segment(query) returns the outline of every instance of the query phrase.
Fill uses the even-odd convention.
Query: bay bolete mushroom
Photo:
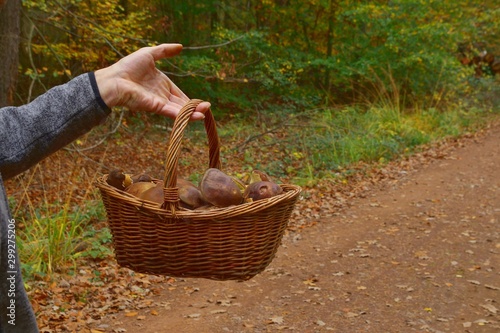
[[[209,168],[205,173],[200,184],[200,189],[203,199],[207,202],[217,207],[227,207],[233,205],[237,205],[243,203],[243,197],[240,188],[231,177],[218,169],[214,168]]]

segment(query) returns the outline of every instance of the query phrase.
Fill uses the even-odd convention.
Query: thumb
[[[177,55],[181,52],[183,47],[182,44],[160,44],[162,45],[155,46],[150,48],[150,53],[153,57],[155,61],[159,60],[163,58],[172,57]]]

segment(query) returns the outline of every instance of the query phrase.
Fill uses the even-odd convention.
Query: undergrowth
[[[101,228],[99,222],[105,219],[103,204],[98,201],[93,185],[97,174],[89,174],[83,166],[85,158],[78,154],[69,160],[67,155],[59,155],[55,154],[13,180],[13,183],[17,185],[18,191],[15,195],[10,197],[10,204],[13,216],[16,220],[17,232],[17,241],[23,273],[28,278],[50,279],[53,273],[75,271],[77,259],[83,256],[88,257],[108,256],[112,251],[105,245],[110,241],[109,231]]]
[[[383,162],[392,160],[402,155],[411,153],[415,148],[440,139],[458,136],[468,131],[472,131],[484,125],[490,116],[497,112],[474,108],[467,109],[457,108],[445,112],[435,109],[404,111],[398,109],[373,106],[367,109],[360,106],[354,106],[338,109],[329,109],[309,111],[296,117],[289,117],[279,120],[274,116],[274,120],[265,121],[260,124],[261,133],[270,132],[255,140],[254,144],[247,144],[244,149],[244,161],[248,164],[264,168],[269,173],[279,178],[286,178],[300,185],[311,185],[325,177],[338,177],[352,165],[358,162]],[[255,137],[255,125],[242,122],[232,122],[223,126],[222,135],[224,141],[233,141],[235,135],[245,138]],[[263,147],[280,147],[275,151],[276,159],[264,166],[259,166],[256,162],[263,153]],[[271,129],[281,123],[287,128],[285,136],[279,136]]]

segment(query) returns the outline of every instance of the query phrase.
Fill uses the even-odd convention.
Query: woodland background
[[[470,69],[458,62],[459,58],[476,56],[484,50],[495,55],[500,54],[499,36],[500,12],[498,1],[400,1],[269,0],[217,1],[130,1],[126,0],[96,1],[61,0],[57,1],[8,1],[2,12],[4,23],[16,17],[8,12],[15,2],[20,4],[20,41],[17,85],[8,102],[16,104],[26,103],[49,88],[81,73],[106,66],[140,47],[165,42],[180,42],[187,47],[181,56],[159,65],[191,96],[210,100],[219,112],[236,113],[250,109],[268,112],[301,112],[305,110],[357,103],[373,102],[378,99],[397,96],[405,107],[444,108],[469,92]],[[3,42],[6,59],[17,52]]]
[[[229,172],[237,175],[254,168],[262,169],[283,182],[291,182],[304,186],[304,198],[309,199],[309,212],[319,210],[322,204],[318,188],[337,191],[368,170],[412,153],[422,145],[461,135],[482,126],[499,112],[500,88],[494,66],[484,61],[485,54],[491,55],[498,66],[500,59],[500,4],[498,0],[474,1],[393,0],[387,1],[313,0],[235,0],[176,1],[80,0],[22,1],[0,1],[0,95],[0,106],[25,104],[50,88],[82,73],[106,66],[141,47],[164,42],[180,42],[185,46],[181,55],[157,64],[191,97],[211,101],[223,144],[223,164]],[[118,166],[130,172],[148,171],[161,176],[165,134],[173,123],[160,117],[132,113],[116,108],[107,123],[7,184],[12,209],[20,228],[19,242],[26,277],[53,278],[51,273],[75,270],[74,262],[82,258],[104,258],[110,255],[109,243],[111,238],[103,222],[105,214],[93,184],[95,177]],[[194,181],[198,178],[192,171],[202,158],[198,152],[206,150],[202,126],[194,123],[183,148],[182,168]]]

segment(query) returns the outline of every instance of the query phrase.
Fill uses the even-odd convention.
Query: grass
[[[81,249],[88,248],[85,243],[87,230],[86,230],[90,215],[94,215],[94,212],[86,212],[81,208],[72,208],[68,206],[55,204],[51,207],[47,206],[23,219],[25,229],[19,233],[19,247],[25,275],[30,276],[45,277],[55,272],[62,272],[74,268],[76,264],[76,260]]]
[[[493,112],[475,108],[467,110],[455,108],[445,112],[434,109],[406,111],[395,108],[382,107],[374,105],[368,108],[364,106],[352,106],[339,109],[327,109],[310,111],[292,119],[280,120],[283,124],[287,124],[289,130],[281,129],[286,135],[263,135],[243,149],[241,165],[251,165],[257,168],[261,168],[279,179],[284,178],[300,185],[311,185],[321,178],[336,177],[351,165],[360,162],[385,162],[412,152],[416,147],[449,137],[454,137],[482,126]],[[255,127],[261,133],[268,132],[273,125],[271,120],[258,124],[246,124],[242,122],[225,124],[221,135],[223,142],[240,141],[255,135]],[[265,161],[266,150],[275,150],[270,159]],[[235,155],[235,149],[227,155]]]
[[[91,255],[92,251],[100,250],[103,255],[107,255],[106,249],[99,249],[96,245],[96,240],[103,244],[109,241],[105,229],[103,236],[96,236],[94,222],[104,219],[104,208],[98,201],[92,184],[96,177],[85,174],[84,169],[76,167],[83,164],[83,157],[76,157],[71,162],[74,166],[68,175],[65,170],[63,155],[50,157],[15,180],[21,193],[9,202],[18,227],[17,234],[17,242],[24,275],[29,278],[49,278],[55,272],[65,272],[75,269],[76,259],[84,254]],[[54,172],[57,176],[54,182]]]

